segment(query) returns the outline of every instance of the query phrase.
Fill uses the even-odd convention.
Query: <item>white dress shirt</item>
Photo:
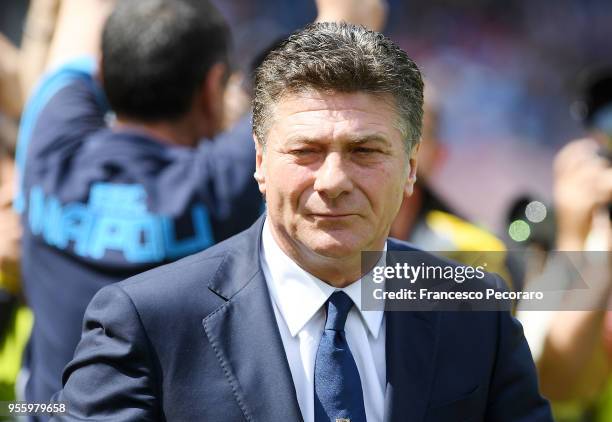
[[[305,271],[283,252],[274,239],[267,220],[263,226],[261,264],[273,304],[274,312],[287,358],[304,422],[314,422],[314,368],[317,349],[324,329],[326,316],[324,305],[334,291],[342,290],[352,299],[355,305],[350,311],[345,326],[346,338],[360,375],[363,393],[366,416],[369,422],[383,421],[386,374],[384,311],[361,311],[361,279],[342,289],[337,289]]]

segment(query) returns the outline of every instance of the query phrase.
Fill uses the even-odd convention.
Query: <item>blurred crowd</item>
[[[0,39],[0,400],[47,401],[61,386],[61,372],[78,341],[83,310],[99,287],[201,250],[248,227],[265,209],[253,178],[254,150],[250,124],[251,77],[267,51],[292,31],[312,21],[346,21],[382,31],[404,48],[423,69],[426,79],[425,118],[415,193],[404,201],[391,234],[430,251],[463,252],[496,252],[500,258],[488,269],[502,274],[512,290],[531,289],[556,261],[551,251],[573,251],[578,274],[597,273],[598,285],[590,289],[592,303],[582,309],[525,309],[518,302],[517,309],[538,368],[542,393],[552,401],[557,421],[612,421],[612,313],[608,312],[612,287],[609,258],[612,239],[612,67],[606,56],[612,39],[612,3],[602,0],[549,2],[505,1],[300,0],[218,1],[219,17],[207,38],[212,56],[189,61],[202,46],[187,42],[165,57],[123,51],[113,43],[113,32],[130,30],[126,25],[103,30],[107,15],[124,0],[34,0],[0,4]],[[199,63],[205,69],[214,58],[224,64],[208,71],[206,82],[189,79]],[[231,40],[235,46],[231,56],[219,58]],[[164,34],[164,17],[149,16]],[[592,264],[594,251],[606,262]],[[121,54],[134,56],[134,62],[120,60]],[[559,280],[565,289],[575,280]]]

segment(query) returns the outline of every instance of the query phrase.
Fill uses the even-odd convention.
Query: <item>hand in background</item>
[[[336,22],[342,21],[358,25],[363,25],[368,28],[375,31],[382,31],[385,27],[388,6],[386,0],[316,0],[318,15],[316,21],[321,22],[331,21]]]
[[[568,143],[557,155],[554,165],[554,191],[555,205],[558,221],[558,249],[563,250],[583,250],[587,237],[594,227],[594,223],[597,219],[598,211],[607,213],[607,205],[612,199],[612,169],[606,159],[597,154],[601,145],[590,139],[581,139]]]
[[[559,401],[575,401],[587,405],[598,397],[610,377],[610,366],[605,344],[607,334],[605,328],[606,308],[612,285],[609,260],[599,261],[603,254],[585,252],[583,260],[574,262],[581,276],[590,286],[589,290],[592,301],[586,309],[583,301],[575,311],[562,310],[555,313],[548,328],[542,352],[537,362],[540,378],[541,390],[549,399]],[[612,170],[607,160],[598,154],[601,144],[592,139],[579,139],[569,143],[557,154],[554,164],[554,197],[557,222],[557,246],[559,250],[572,251],[584,251],[588,249],[587,240],[596,234],[605,240],[593,250],[610,250],[610,228],[608,205],[612,197]],[[564,303],[571,303],[571,296],[564,299]]]
[[[59,8],[60,4],[60,0],[30,0],[27,14],[25,22],[19,54],[19,76],[22,98],[24,101],[28,98],[46,67],[47,59],[51,41],[55,28]]]
[[[49,48],[46,64],[47,69],[51,69],[76,57],[87,55],[98,57],[100,52],[102,29],[107,18],[114,8],[116,0],[61,0],[55,29]]]

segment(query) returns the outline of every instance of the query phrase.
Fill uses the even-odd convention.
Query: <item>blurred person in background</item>
[[[55,22],[59,0],[31,0],[28,6],[19,49],[5,34],[0,33],[0,400],[8,401],[17,398],[16,384],[25,346],[32,327],[33,317],[23,298],[20,273],[20,254],[21,226],[18,215],[13,209],[13,197],[15,184],[14,169],[14,159],[18,120],[21,114],[24,100],[43,70]],[[5,12],[15,4],[6,4],[2,6]],[[15,26],[23,26],[19,22]]]
[[[609,310],[612,288],[610,253],[612,246],[612,233],[610,206],[612,199],[612,169],[610,165],[612,138],[612,71],[593,78],[585,89],[584,112],[583,116],[589,136],[570,142],[556,155],[554,166],[554,203],[556,219],[556,246],[559,251],[567,251],[570,257],[579,256],[571,261],[589,287],[591,302],[578,310],[563,310],[547,312],[519,312],[519,316],[526,329],[526,335],[536,359],[543,394],[553,401],[558,421],[587,421],[606,422],[612,420],[612,314]],[[568,288],[574,280],[566,276],[555,279],[558,286]],[[548,262],[552,267],[560,262]]]
[[[605,311],[609,306],[612,282],[609,264],[606,270],[591,274],[589,259],[603,256],[596,251],[604,251],[608,262],[612,236],[607,204],[612,200],[612,171],[609,166],[609,162],[598,154],[601,145],[593,139],[581,139],[570,143],[560,151],[555,161],[555,207],[557,218],[557,248],[561,251],[584,252],[582,260],[576,264],[579,273],[590,286],[594,301],[586,310],[553,312],[544,336],[537,361],[543,394],[557,402],[556,410],[560,417],[576,418],[578,414],[594,421],[609,421],[612,416],[612,392],[611,387],[612,349],[610,341],[612,326],[609,312]],[[602,277],[603,283],[594,283],[594,277]]]
[[[12,205],[15,182],[14,177],[14,152],[16,136],[16,132],[6,120],[0,123],[0,401],[15,400],[15,384],[20,366],[23,352],[32,324],[32,314],[25,306],[23,301],[19,268],[20,256],[21,227],[18,216],[14,211]],[[6,110],[0,105],[0,112]]]
[[[391,229],[391,235],[399,239],[406,240],[427,251],[440,251],[446,256],[469,265],[483,261],[487,262],[489,271],[499,273],[506,280],[511,280],[514,289],[521,290],[522,279],[516,270],[516,265],[508,258],[504,242],[488,231],[475,225],[462,216],[440,197],[429,184],[433,176],[443,164],[446,152],[445,147],[440,139],[439,132],[441,114],[435,89],[428,83],[425,92],[425,100],[422,141],[419,152],[418,180],[415,186],[412,196],[405,198]]]
[[[19,189],[15,206],[22,214],[23,227],[22,270],[25,295],[36,317],[25,365],[29,375],[24,398],[31,402],[46,402],[61,386],[61,371],[71,358],[80,335],[83,312],[98,288],[205,248],[249,226],[261,212],[261,197],[252,178],[254,170],[254,147],[251,140],[225,139],[221,142],[200,140],[213,138],[222,128],[224,90],[228,73],[229,32],[222,17],[209,2],[196,0],[121,0],[102,30],[103,25],[115,2],[106,0],[63,0],[48,61],[51,69],[30,98],[21,122],[17,155]],[[99,69],[93,55],[101,48]]]
[[[3,229],[12,230],[14,218],[6,208],[7,204],[12,204],[14,191],[14,168],[15,146],[17,137],[18,123],[25,101],[44,69],[57,16],[57,12],[60,0],[29,0],[23,27],[21,43],[19,48],[11,42],[9,38],[0,32],[0,158],[1,162],[0,179],[1,185],[0,189],[3,209]],[[16,236],[6,235],[3,252],[13,249],[9,244],[15,241]],[[12,256],[9,261],[14,261],[18,254],[11,252]]]

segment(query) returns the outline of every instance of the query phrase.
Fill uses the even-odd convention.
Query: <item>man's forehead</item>
[[[382,114],[388,112],[395,112],[393,97],[389,94],[362,92],[364,91],[350,92],[324,91],[311,89],[306,89],[295,92],[288,92],[281,96],[275,105],[275,111],[282,115],[286,115],[310,111],[326,111],[330,113],[353,111],[357,111],[378,114]]]
[[[276,103],[272,112],[272,127],[277,130],[288,131],[297,131],[306,130],[313,131],[340,130],[350,132],[356,131],[375,136],[390,136],[399,135],[399,131],[395,128],[398,116],[391,96],[361,92],[346,93],[342,92],[325,92],[311,90],[286,94]]]

